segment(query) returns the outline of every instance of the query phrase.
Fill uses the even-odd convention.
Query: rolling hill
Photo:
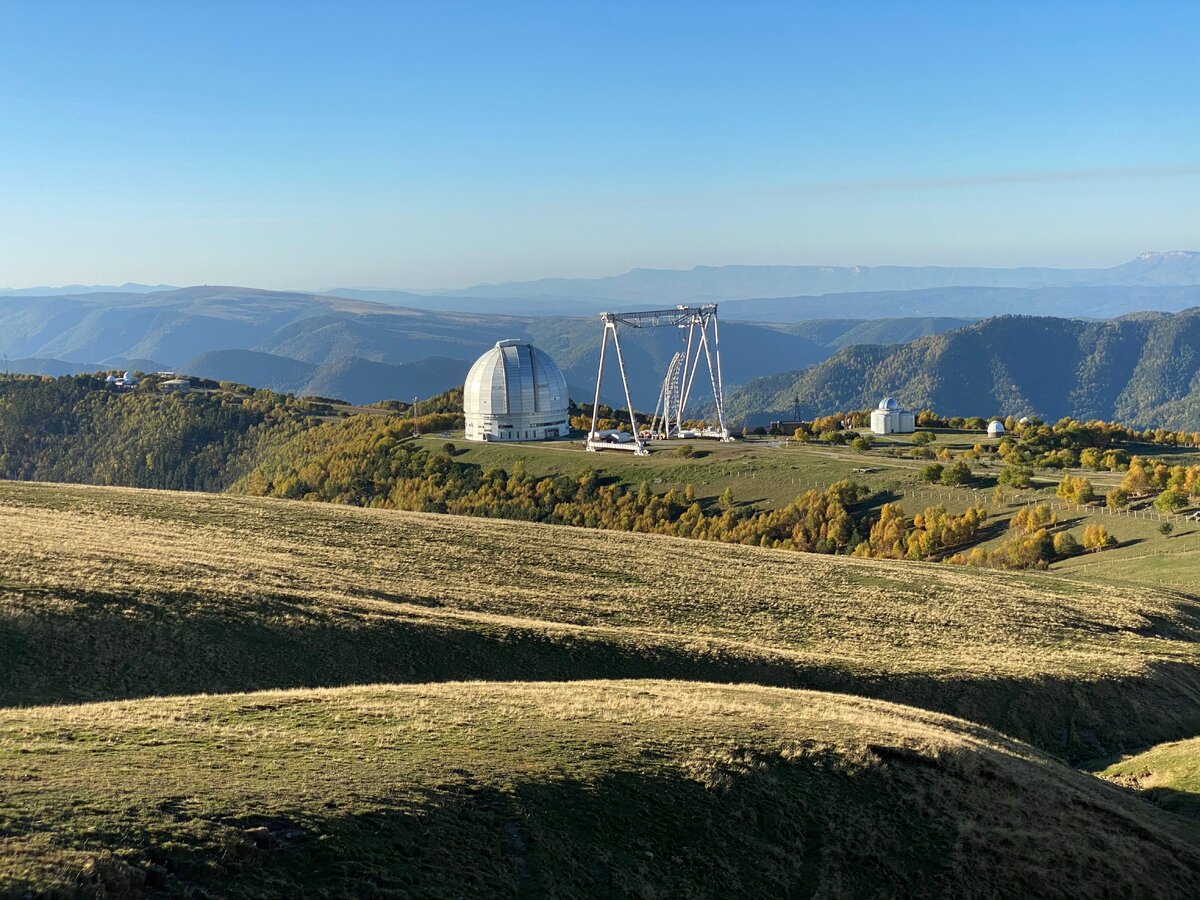
[[[1093,755],[1200,732],[1197,601],[1184,595],[1041,575],[965,571],[930,565],[811,556],[650,536],[281,501],[47,484],[0,483],[0,705],[0,855],[0,890],[7,894],[309,894],[509,896],[867,894],[883,884],[900,896],[1137,894],[1189,897],[1200,887],[1200,833],[1191,823],[1043,752]]]
[[[873,407],[880,397],[892,394],[913,409],[933,408],[946,415],[1035,415],[1051,421],[1062,417],[1114,419],[1144,426],[1200,431],[1200,308],[1176,314],[1140,314],[1100,323],[1044,317],[1001,317],[893,347],[867,345],[850,347],[809,370],[759,378],[735,393],[727,404],[731,417],[759,422],[792,415],[793,398],[798,398],[802,415],[827,414],[833,411]]]
[[[460,383],[472,360],[500,339],[530,339],[557,357],[577,398],[590,397],[598,361],[600,326],[594,318],[522,318],[492,314],[440,312],[394,307],[345,298],[216,286],[147,293],[108,293],[76,296],[0,298],[0,349],[32,371],[62,372],[116,368],[171,369],[187,374],[297,393],[332,396],[359,403],[433,395]],[[778,369],[812,365],[828,357],[836,348],[792,330],[761,324],[729,322],[721,330],[726,383],[737,384]],[[629,333],[625,344],[636,404],[653,405],[668,363],[682,341],[673,329],[653,329]],[[878,324],[873,333],[885,341],[889,332],[901,337],[941,325],[892,321]],[[611,382],[606,401],[623,400],[619,387]],[[842,332],[862,323],[846,321]],[[707,392],[701,383],[697,398]]]
[[[0,891],[48,893],[256,896],[499,897],[875,895],[883,884],[893,897],[1193,895],[1200,889],[1200,853],[1188,823],[994,732],[954,719],[875,701],[811,692],[656,681],[365,686],[0,711],[0,823]]]
[[[860,694],[969,718],[1056,753],[1088,757],[1200,733],[1197,601],[1183,594],[1045,575],[814,555],[640,534],[251,498],[10,482],[0,484],[0,508],[8,528],[0,553],[0,706],[89,701],[171,694],[480,678],[502,680],[651,677],[758,683]],[[677,572],[688,572],[688,589],[680,591]]]

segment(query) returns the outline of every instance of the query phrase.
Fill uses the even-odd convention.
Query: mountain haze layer
[[[835,293],[916,290],[962,286],[1018,287],[1023,288],[1082,285],[1099,286],[1175,286],[1200,284],[1200,251],[1172,251],[1164,253],[1149,252],[1121,265],[1100,269],[865,266],[843,267],[821,266],[698,266],[688,270],[634,269],[624,274],[598,278],[550,278],[533,281],[477,285],[469,288],[444,292],[447,296],[539,299],[545,301],[606,299],[615,301],[686,303]]]
[[[54,374],[117,368],[163,369],[301,394],[330,395],[358,403],[433,395],[461,382],[471,362],[500,339],[527,339],[551,352],[565,372],[573,398],[591,397],[598,364],[601,324],[593,317],[524,317],[411,309],[346,298],[232,287],[206,286],[146,294],[112,292],[87,295],[0,298],[0,351],[9,355],[13,371]],[[836,352],[836,341],[864,324],[853,320],[825,321],[812,328],[727,321],[721,332],[725,380],[731,386],[779,370],[814,365]],[[636,404],[653,405],[670,358],[684,343],[676,329],[646,329],[630,332],[623,341]],[[889,320],[870,324],[873,340],[900,340],[959,324],[962,320]],[[606,385],[605,400],[623,400],[614,368]],[[698,399],[709,392],[702,382],[696,389]]]

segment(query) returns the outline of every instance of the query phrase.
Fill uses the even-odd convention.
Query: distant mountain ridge
[[[32,371],[60,374],[109,368],[171,369],[184,373],[296,393],[334,396],[358,403],[433,395],[461,382],[471,362],[500,339],[528,339],[551,353],[563,369],[574,397],[590,396],[598,361],[600,323],[593,317],[523,317],[410,309],[349,298],[223,286],[201,286],[147,294],[117,292],[55,297],[0,297],[0,350]],[[805,328],[734,322],[721,326],[725,381],[732,386],[782,368],[791,369],[819,363],[839,348],[830,342],[866,324],[851,319],[821,324],[828,341],[808,335]],[[647,329],[630,334],[624,344],[636,404],[653,405],[667,364],[682,340],[674,329]],[[959,320],[913,322],[892,320],[872,324],[874,340],[900,340],[963,323]],[[611,378],[606,383],[605,400],[621,400],[619,383]],[[694,396],[702,399],[708,388],[699,383]]]
[[[883,291],[903,291],[953,287],[1010,287],[1115,286],[1138,287],[1200,285],[1200,251],[1145,252],[1132,261],[1108,268],[1067,269],[1035,267],[1022,268],[866,266],[698,266],[687,270],[637,269],[618,275],[595,278],[549,278],[532,281],[477,285],[470,288],[438,292],[448,297],[603,300],[634,302],[715,302],[746,299]]]
[[[931,408],[948,415],[1035,415],[1052,421],[1067,415],[1080,419],[1113,419],[1135,425],[1200,431],[1200,307],[1175,314],[1138,314],[1096,323],[1049,317],[1004,316],[896,346],[861,345],[849,347],[810,369],[775,374],[752,381],[732,393],[727,403],[731,419],[755,423],[791,416],[797,400],[804,416],[871,407],[883,396],[893,395],[912,409]]]
[[[57,287],[44,286],[23,288],[0,288],[0,296],[63,296],[80,294],[103,293],[149,293],[175,289],[169,285],[148,285],[133,283],[127,283],[119,286],[93,285],[84,285],[76,284]]]

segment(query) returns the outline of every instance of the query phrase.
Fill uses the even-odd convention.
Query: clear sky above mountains
[[[1148,249],[1200,248],[1200,72],[1194,48],[1200,4],[1188,3],[607,3],[20,3],[5,8],[0,77],[0,286],[104,282],[231,283],[287,288],[368,285],[422,288],[554,275],[602,275],[639,266],[750,264],[1112,265]]]

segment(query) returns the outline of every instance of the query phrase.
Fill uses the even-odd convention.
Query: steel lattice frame
[[[639,455],[648,452],[638,430],[619,338],[619,326],[636,328],[657,327],[673,327],[688,330],[686,349],[673,357],[663,384],[651,431],[658,426],[658,407],[663,407],[663,426],[666,434],[679,433],[682,427],[682,416],[689,399],[701,358],[705,360],[713,394],[718,426],[718,436],[723,440],[731,440],[724,418],[723,393],[719,346],[719,333],[716,303],[699,306],[681,305],[671,309],[617,313],[602,312],[603,331],[591,426],[587,441],[587,450],[623,448],[630,445],[611,444],[598,439],[597,428],[600,396],[608,343],[611,336],[616,355],[633,433],[632,449]]]

